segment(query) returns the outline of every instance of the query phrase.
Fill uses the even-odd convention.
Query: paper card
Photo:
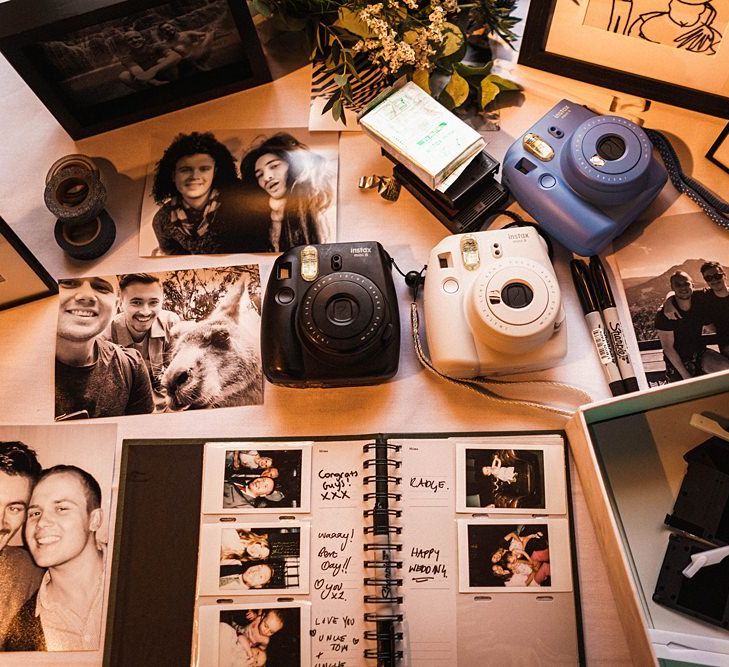
[[[538,436],[529,438],[515,437],[493,438],[478,441],[458,442],[456,448],[456,511],[460,513],[517,514],[565,514],[567,510],[564,443],[561,437],[551,437],[540,442]]]
[[[572,590],[572,571],[568,519],[530,519],[502,518],[496,519],[458,520],[458,529],[460,592],[563,592]]]
[[[417,590],[408,590],[405,595],[404,617],[402,626],[409,664],[438,667],[456,664],[457,647],[456,598],[452,590],[429,591]]]
[[[450,444],[441,440],[412,440],[392,441],[402,445],[401,489],[403,494],[403,503],[409,507],[416,506],[442,506],[453,507],[453,494],[455,486],[453,471],[453,458]]]
[[[309,589],[310,537],[309,524],[293,521],[261,523],[228,522],[202,525],[200,559],[198,582],[200,595],[259,595],[266,592],[306,593]]]
[[[198,665],[225,667],[236,667],[252,665],[289,665],[293,667],[311,667],[310,643],[311,609],[308,603],[252,602],[244,604],[200,605],[198,613]]]
[[[311,443],[300,442],[284,443],[238,442],[205,443],[204,459],[202,512],[210,514],[225,514],[308,513],[310,508],[311,468]]]
[[[403,561],[402,575],[406,589],[451,589],[455,584],[457,577],[457,531],[451,507],[409,507],[401,538],[403,548],[401,556]]]
[[[338,508],[354,508],[361,509],[365,472],[363,468],[363,456],[362,446],[365,442],[342,442],[316,443],[312,479],[314,503],[315,509]],[[361,523],[361,513],[357,512],[358,523]]]

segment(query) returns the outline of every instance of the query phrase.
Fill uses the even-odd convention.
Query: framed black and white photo
[[[535,444],[534,438],[496,438],[491,442],[458,443],[456,450],[457,454],[456,470],[457,492],[456,511],[461,513],[520,514],[530,511],[537,511],[547,514],[564,514],[566,510],[566,491],[564,441],[560,436],[543,436],[540,444]]]
[[[572,572],[568,521],[564,518],[512,518],[496,519],[458,520],[459,592],[497,591],[506,592],[544,591],[561,592],[572,590]]]
[[[200,605],[198,613],[198,665],[240,666],[251,665],[278,665],[310,667],[310,638],[311,608],[309,604],[290,602],[267,602],[263,603]]]
[[[121,275],[77,277],[59,280],[59,314],[56,332],[55,405],[56,420],[104,417],[258,405],[263,403],[263,376],[260,355],[260,266],[252,264],[212,268],[184,269],[155,273],[130,273]],[[91,371],[84,367],[84,358],[97,360]]]
[[[729,81],[718,73],[729,68],[729,50],[725,37],[729,23],[729,7],[728,3],[706,0],[542,0],[531,3],[520,48],[519,63],[615,90],[729,119]]]
[[[729,173],[729,141],[727,140],[729,137],[729,124],[727,124],[710,148],[706,155],[707,158],[726,172]]]
[[[0,311],[20,305],[58,293],[58,286],[56,282],[4,220],[0,216]]]
[[[200,595],[258,595],[272,592],[291,594],[307,593],[309,589],[309,550],[310,539],[309,524],[291,521],[277,521],[268,523],[227,522],[203,525],[201,530],[199,589]]]
[[[306,513],[310,510],[311,484],[311,442],[275,443],[248,442],[206,443],[205,449],[202,512],[213,514],[237,514]]]
[[[73,139],[78,139],[270,81],[271,77],[247,5],[233,0],[74,0],[63,3],[39,0],[31,13],[19,2],[0,4],[0,50]]]

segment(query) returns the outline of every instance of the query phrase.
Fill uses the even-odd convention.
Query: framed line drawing
[[[710,0],[571,0],[544,0],[531,3],[519,54],[519,63],[525,65],[641,97],[729,119],[729,81],[715,73],[729,68],[729,47],[723,38],[729,27],[729,5]]]
[[[0,310],[8,309],[20,305],[58,293],[58,286],[55,280],[44,268],[5,221],[0,216]]]
[[[729,141],[726,140],[729,136],[729,124],[727,124],[710,148],[706,155],[707,159],[715,164],[729,174]]]
[[[62,3],[40,0],[30,13],[19,3],[0,4],[0,51],[74,140],[82,138],[258,85],[272,79],[247,5],[233,0],[73,0]]]

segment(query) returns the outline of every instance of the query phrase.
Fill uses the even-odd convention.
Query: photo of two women
[[[336,241],[337,138],[335,133],[311,134],[304,129],[275,131],[249,130],[203,131],[177,134],[172,140],[154,137],[142,208],[140,231],[140,256],[277,252],[283,252],[294,246]]]

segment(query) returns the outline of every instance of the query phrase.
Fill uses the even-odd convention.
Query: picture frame
[[[710,148],[705,157],[724,171],[729,173],[729,141],[726,140],[729,136],[729,122],[724,128]]]
[[[644,98],[724,118],[729,118],[729,85],[709,72],[723,71],[729,63],[729,49],[721,38],[729,23],[725,8],[706,21],[711,23],[692,30],[704,30],[708,36],[692,41],[696,34],[685,28],[670,41],[672,45],[650,41],[645,34],[653,35],[645,21],[667,19],[669,13],[667,0],[541,0],[530,4],[518,60],[520,64]],[[690,72],[690,78],[676,84],[676,72]],[[619,16],[618,11],[629,6],[635,11]],[[641,9],[649,7],[656,11],[639,13]]]
[[[247,4],[231,0],[37,0],[31,13],[23,2],[0,3],[0,51],[73,139],[80,139],[261,84],[272,80]]]
[[[0,311],[53,295],[58,293],[58,286],[55,280],[46,270],[4,220],[0,216]]]

